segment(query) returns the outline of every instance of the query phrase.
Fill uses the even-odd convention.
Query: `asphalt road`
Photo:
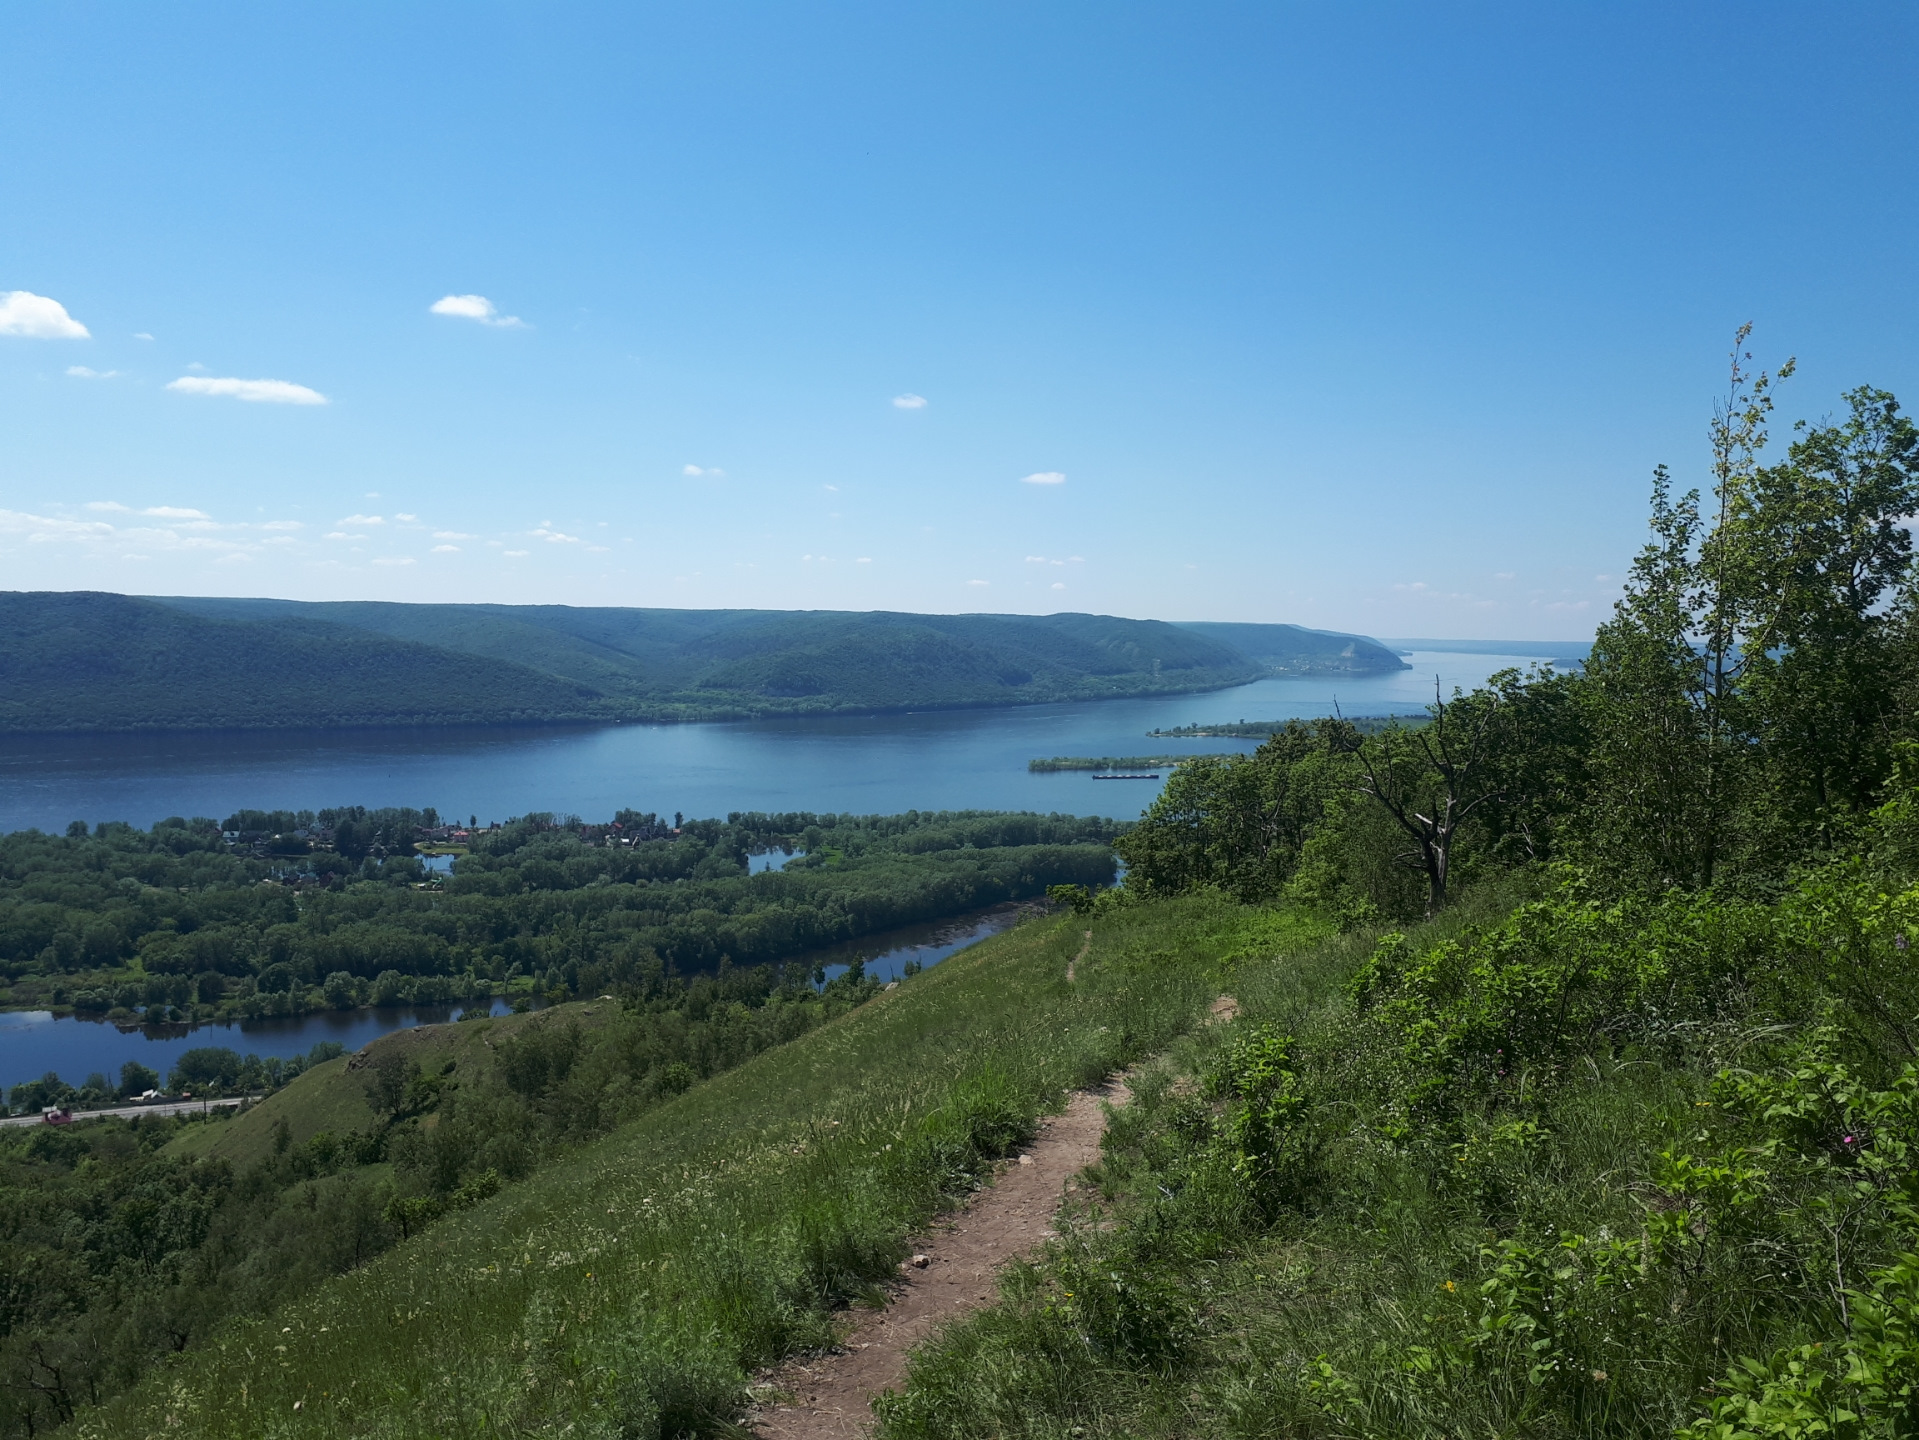
[[[190,1113],[203,1113],[212,1108],[228,1108],[243,1104],[244,1096],[219,1099],[164,1102],[74,1112],[73,1119],[75,1123],[94,1118],[151,1115],[167,1116]],[[41,1114],[0,1118],[0,1126],[38,1125],[44,1123]]]

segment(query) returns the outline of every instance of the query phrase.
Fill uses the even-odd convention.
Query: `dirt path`
[[[1092,931],[1087,929],[1084,933],[1083,943],[1076,955],[1069,961],[1066,971],[1065,978],[1069,984],[1074,983],[1077,963],[1084,959],[1090,948],[1092,936]]]
[[[1123,1104],[1128,1096],[1122,1080],[1097,1091],[1075,1093],[1063,1114],[1045,1120],[1035,1140],[968,1208],[943,1220],[920,1244],[884,1310],[860,1313],[839,1349],[804,1363],[792,1363],[770,1378],[774,1387],[792,1397],[792,1403],[760,1405],[748,1423],[767,1440],[852,1440],[872,1432],[871,1398],[905,1379],[906,1353],[946,1321],[992,1302],[999,1268],[1051,1236],[1054,1215],[1078,1173],[1098,1158],[1104,1125],[1101,1103]]]

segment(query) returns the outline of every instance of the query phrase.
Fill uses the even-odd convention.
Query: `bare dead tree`
[[[1414,731],[1389,730],[1373,738],[1373,744],[1355,739],[1353,749],[1365,777],[1357,788],[1381,805],[1415,844],[1400,858],[1425,874],[1428,890],[1426,917],[1433,918],[1446,904],[1450,864],[1459,830],[1478,808],[1501,798],[1503,792],[1486,781],[1495,724],[1504,717],[1498,692],[1491,692],[1483,703],[1470,707],[1464,723],[1457,718],[1458,706],[1446,704],[1437,675],[1431,723]]]

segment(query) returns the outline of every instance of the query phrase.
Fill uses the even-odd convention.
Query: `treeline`
[[[366,1004],[453,1003],[490,994],[588,995],[655,975],[767,963],[885,929],[1042,894],[1049,884],[1110,882],[1116,825],[1108,820],[982,812],[916,812],[894,817],[741,814],[674,825],[629,810],[604,825],[534,814],[476,834],[448,877],[429,876],[412,850],[415,832],[437,818],[431,812],[347,810],[310,817],[257,813],[231,818],[277,827],[254,847],[230,847],[215,821],[170,819],[145,832],[123,824],[76,826],[60,837],[29,830],[0,837],[0,970],[7,1004],[69,1005],[124,1021],[250,1018]],[[749,875],[749,855],[781,849],[798,852],[779,870]],[[330,829],[333,849],[316,851],[296,830]]]
[[[994,1319],[953,1335],[916,1370],[915,1393],[889,1411],[889,1436],[977,1433],[1147,1413],[1174,1394],[1237,1433],[1753,1437],[1904,1437],[1919,1423],[1919,1008],[1919,594],[1906,518],[1919,508],[1919,434],[1883,391],[1850,392],[1844,419],[1800,428],[1781,458],[1763,455],[1773,380],[1747,376],[1741,355],[1713,435],[1714,493],[1676,495],[1663,468],[1654,479],[1652,535],[1582,674],[1512,673],[1433,705],[1429,725],[1365,735],[1336,720],[1286,726],[1255,754],[1182,766],[1143,823],[1119,840],[1132,892],[1218,891],[1321,908],[1354,929],[1388,930],[1354,971],[1272,979],[1247,997],[1262,1023],[1207,1060],[1195,1086],[1148,1084],[1108,1159],[1107,1186],[1129,1217],[1077,1233]],[[1275,1307],[1268,1275],[1285,1271],[1285,1304]]]
[[[618,1006],[400,1032],[376,1044],[359,1068],[307,1077],[305,1084],[350,1092],[360,1121],[296,1139],[284,1119],[237,1159],[205,1158],[171,1144],[206,1124],[241,1127],[270,1112],[235,1120],[103,1119],[67,1127],[0,1131],[0,1437],[34,1436],[127,1388],[163,1357],[199,1345],[229,1318],[263,1313],[372,1258],[394,1244],[685,1089],[848,1011],[879,991],[857,966],[818,988],[806,966],[644,981],[622,991]],[[252,1078],[232,1050],[188,1051],[181,1079],[236,1084]],[[335,1046],[307,1057],[309,1067],[339,1055]],[[342,1113],[309,1094],[301,1103]]]
[[[1865,388],[1847,394],[1847,418],[1801,429],[1777,463],[1761,463],[1772,382],[1737,375],[1732,401],[1714,428],[1715,485],[1708,522],[1697,491],[1677,497],[1663,467],[1655,476],[1651,535],[1581,674],[1505,671],[1475,693],[1437,698],[1423,727],[1391,725],[1372,735],[1341,719],[1288,723],[1252,756],[1198,759],[1180,768],[1144,821],[1119,842],[1133,884],[1166,891],[1213,883],[1245,899],[1295,898],[1359,921],[1437,913],[1459,886],[1517,868],[1565,861],[1613,893],[1661,894],[1672,888],[1776,894],[1805,861],[1858,848],[1871,812],[1885,800],[1899,747],[1919,739],[1919,598],[1906,519],[1919,505],[1919,437],[1891,395]]]

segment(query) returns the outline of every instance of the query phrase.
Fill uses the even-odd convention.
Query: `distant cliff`
[[[1302,675],[1361,675],[1386,673],[1409,668],[1391,649],[1369,637],[1311,629],[1289,624],[1182,622],[1179,627],[1231,647],[1275,673]]]

